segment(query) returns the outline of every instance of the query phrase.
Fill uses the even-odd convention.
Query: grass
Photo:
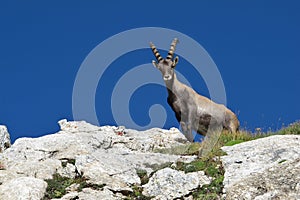
[[[76,182],[72,179],[65,177],[63,177],[58,174],[54,174],[53,177],[53,179],[48,179],[44,181],[46,181],[48,185],[47,186],[46,193],[44,197],[44,200],[46,200],[54,198],[59,198],[66,194],[66,188]]]
[[[281,129],[282,130],[277,131],[276,134],[285,135],[289,134],[296,135],[300,135],[300,121],[296,121],[298,122],[295,122],[286,127]]]
[[[47,186],[45,195],[43,199],[43,200],[47,200],[55,198],[60,198],[64,196],[67,192],[67,188],[73,184],[78,184],[77,192],[78,190],[78,192],[82,191],[83,188],[91,188],[95,190],[99,190],[103,188],[106,185],[104,184],[100,185],[96,184],[92,184],[87,182],[87,179],[86,179],[82,177],[78,177],[74,179],[66,177],[62,177],[60,174],[56,173],[57,174],[54,174],[52,179],[48,179],[44,181],[46,181],[48,185]]]
[[[212,200],[217,199],[221,196],[223,188],[223,184],[224,174],[225,172],[220,159],[220,156],[224,155],[224,152],[219,149],[216,148],[206,157],[199,158],[189,163],[178,162],[177,161],[175,170],[180,170],[185,172],[186,173],[200,171],[204,171],[207,176],[212,178],[212,180],[210,184],[199,187],[193,191],[192,192],[193,199],[207,199]]]
[[[218,146],[231,146],[235,144],[241,143],[247,141],[253,140],[254,138],[253,134],[249,133],[251,132],[241,130],[241,131],[235,133],[231,133],[227,131],[223,131],[220,136],[218,143]]]
[[[232,146],[236,144],[238,144],[246,141],[239,139],[237,140],[228,141],[228,142],[223,145],[225,146]]]
[[[291,124],[286,127],[281,128],[280,130],[274,132],[270,131],[263,133],[265,132],[259,132],[254,134],[250,132],[246,131],[243,130],[236,133],[231,133],[224,131],[222,133],[220,137],[218,142],[220,147],[221,146],[230,146],[244,142],[253,140],[270,136],[275,135],[300,135],[300,121],[298,121]]]
[[[147,171],[143,169],[136,169],[136,172],[139,177],[141,181],[142,186],[143,185],[147,183],[148,183],[149,179],[148,174],[147,176]]]
[[[148,197],[142,194],[143,188],[141,186],[137,185],[134,185],[132,186],[133,192],[128,195],[127,196],[125,199],[126,200],[149,200],[153,198],[154,197]]]

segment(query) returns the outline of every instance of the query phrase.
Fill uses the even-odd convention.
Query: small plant
[[[77,190],[79,192],[81,192],[83,188],[91,188],[95,190],[99,190],[103,188],[105,185],[106,184],[101,184],[101,185],[89,183],[86,181],[88,180],[83,177],[78,177],[74,179],[66,177],[62,177],[60,174],[56,173],[57,174],[54,174],[52,179],[48,179],[44,181],[46,181],[48,185],[46,189],[46,193],[43,199],[43,200],[47,200],[55,198],[60,198],[64,196],[67,193],[66,188],[73,184],[78,184],[79,186]]]
[[[236,144],[238,144],[246,141],[240,139],[239,140],[235,140],[229,141],[228,142],[223,145],[225,146],[232,146]]]
[[[174,146],[176,147],[166,148],[154,149],[154,152],[157,153],[169,154],[176,155],[197,155],[199,151],[200,146],[201,148],[201,143],[195,142],[197,143],[190,143],[182,145]]]
[[[147,171],[143,169],[136,169],[136,172],[139,177],[141,181],[142,186],[143,185],[147,183],[148,183],[149,179],[148,174],[147,176]]]
[[[185,172],[186,173],[200,171],[204,171],[206,175],[212,178],[212,182],[210,184],[199,187],[192,192],[193,198],[196,199],[219,199],[219,196],[221,196],[223,188],[224,170],[221,162],[219,158],[215,157],[216,158],[200,158],[189,163],[178,162],[177,161],[175,170],[180,170]]]
[[[66,188],[73,184],[73,180],[69,178],[60,176],[59,174],[54,174],[53,177],[53,179],[48,179],[44,181],[46,181],[48,185],[46,190],[46,194],[45,195],[44,200],[46,200],[54,198],[59,198],[66,194]]]
[[[299,135],[300,133],[300,121],[296,122],[295,122],[286,127],[283,128],[276,132],[276,134],[286,135],[287,134]]]
[[[234,142],[232,141],[236,141],[240,143],[245,141],[249,141],[253,139],[253,134],[252,134],[249,132],[241,130],[241,131],[235,133],[231,133],[227,131],[223,131],[220,136],[218,143],[218,146],[225,146],[226,144],[230,144],[235,145],[233,144]],[[227,145],[230,146],[232,145]]]
[[[125,199],[126,200],[149,200],[153,198],[154,197],[148,197],[142,194],[143,189],[142,187],[137,185],[134,185],[132,186],[133,192],[128,195],[127,196]]]

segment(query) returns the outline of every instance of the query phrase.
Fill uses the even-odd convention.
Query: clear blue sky
[[[227,97],[227,105],[238,114],[242,127],[251,130],[257,127],[275,129],[300,119],[300,96],[299,92],[300,80],[300,5],[299,1],[195,1],[191,4],[186,1],[151,1],[46,1],[1,1],[0,7],[0,123],[8,127],[13,141],[17,138],[27,136],[35,137],[58,131],[57,120],[64,118],[72,120],[72,90],[77,71],[85,58],[97,45],[111,36],[120,32],[134,28],[151,26],[168,28],[179,31],[191,37],[203,46],[217,65],[225,85]],[[96,109],[102,125],[115,125],[110,109],[110,96],[120,74],[125,72],[118,67],[126,62],[127,70],[136,65],[150,62],[154,57],[148,49],[128,53],[116,60],[106,72],[106,77],[99,83],[96,98]],[[179,126],[173,113],[166,103],[167,93],[163,87],[147,85],[137,90],[132,97],[131,115],[139,125],[148,124],[148,107],[154,103],[162,104],[166,109],[168,117],[166,127]],[[177,69],[191,81],[196,91],[208,96],[206,85],[201,78],[192,76],[194,71],[182,69],[178,63]],[[156,91],[150,98],[146,98],[147,91]]]

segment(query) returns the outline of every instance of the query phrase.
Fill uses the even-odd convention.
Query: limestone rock
[[[82,192],[80,192],[78,196],[80,200],[81,199],[90,200],[100,199],[107,200],[116,199],[116,195],[112,194],[114,193],[107,189],[105,189],[101,191],[96,191],[89,188],[84,188]]]
[[[0,199],[15,200],[38,200],[42,199],[46,190],[47,184],[45,181],[38,179],[30,177],[18,177],[20,178],[13,179],[1,185],[0,186]]]
[[[11,146],[10,136],[6,127],[7,126],[0,125],[0,153],[2,152]]]
[[[65,166],[61,167],[63,168],[59,167],[58,168],[57,173],[58,173],[63,177],[74,178],[78,175],[77,172],[77,168],[75,167],[76,166],[70,163],[66,163]],[[63,160],[62,164],[63,166],[65,162]]]
[[[203,171],[187,173],[186,175],[183,171],[174,170],[170,168],[165,168],[156,172],[150,179],[148,183],[143,186],[144,189],[143,194],[147,196],[153,196],[157,199],[170,199],[179,198],[188,194],[194,189],[205,184],[210,184],[210,179],[205,175]]]
[[[187,143],[187,139],[185,137],[179,130],[175,128],[171,128],[170,130],[165,130],[157,128],[153,128],[145,131],[138,131],[129,129],[125,129],[125,135],[124,133],[125,138],[129,139],[131,141],[126,143],[126,147],[130,149],[135,150],[146,152],[152,151],[152,150],[156,149],[167,148],[171,148],[172,146],[181,145]]]
[[[3,164],[5,170],[0,170],[0,184],[5,185],[24,176],[45,180],[52,179],[54,173],[58,173],[62,176],[72,178],[80,176],[85,179],[91,184],[105,184],[105,190],[98,191],[87,188],[80,192],[70,190],[63,198],[66,199],[72,199],[74,195],[84,199],[93,199],[93,195],[102,199],[118,199],[122,193],[132,192],[132,185],[141,184],[141,180],[137,174],[137,169],[141,169],[146,170],[148,175],[154,170],[152,166],[158,166],[167,163],[173,163],[177,161],[189,162],[195,159],[195,156],[185,156],[156,153],[152,150],[159,148],[168,148],[187,143],[186,139],[177,129],[165,130],[156,128],[140,132],[122,127],[106,126],[98,127],[82,121],[76,122],[69,122],[65,120],[58,121],[62,129],[57,133],[44,136],[37,138],[20,138],[8,149],[0,154],[0,163]]]
[[[297,183],[299,183],[299,162],[298,158],[300,158],[300,135],[277,135],[242,143],[228,147],[222,147],[222,150],[228,154],[222,157],[223,165],[225,169],[224,184],[226,195],[228,199],[268,199],[269,196],[275,196],[280,193],[288,195],[292,191],[292,187],[297,188]],[[238,194],[235,198],[231,197],[234,193]],[[244,192],[240,191],[239,188],[243,188]],[[296,184],[292,184],[292,182],[296,182]],[[292,172],[294,175],[290,176]],[[282,199],[289,199],[288,197]],[[300,194],[297,190],[298,195]]]
[[[228,200],[249,199],[249,200],[253,199],[257,200],[274,199],[292,200],[296,200],[300,199],[300,159],[293,161],[287,161],[273,166],[259,173],[251,175],[235,184],[229,188],[226,195]]]

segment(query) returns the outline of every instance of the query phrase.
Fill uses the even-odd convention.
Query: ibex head
[[[178,43],[178,39],[176,38],[172,41],[168,55],[166,59],[163,59],[160,54],[156,48],[153,43],[150,43],[150,46],[157,60],[157,62],[153,60],[152,63],[153,65],[161,71],[164,81],[169,81],[173,79],[174,75],[174,69],[177,64],[179,59],[177,55],[174,60],[173,57],[176,45]]]

